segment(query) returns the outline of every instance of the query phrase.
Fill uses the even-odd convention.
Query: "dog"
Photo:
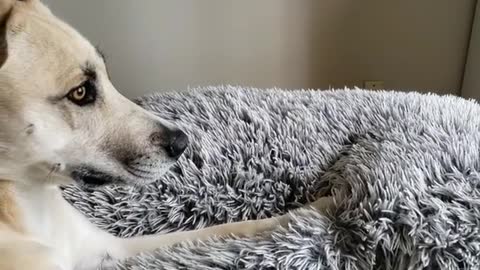
[[[182,154],[188,145],[188,136],[181,130],[136,105],[118,93],[109,78],[106,65],[101,53],[73,28],[53,15],[49,9],[38,0],[0,0],[0,180],[0,262],[0,270],[90,270],[112,266],[115,260],[124,259],[139,253],[172,245],[179,242],[207,239],[213,236],[239,235],[245,237],[284,226],[289,223],[289,215],[260,220],[225,224],[198,230],[161,235],[126,238],[117,238],[93,226],[61,197],[60,185],[76,184],[95,187],[107,184],[145,184],[159,178]],[[316,201],[313,206],[322,211],[332,203],[329,197]]]

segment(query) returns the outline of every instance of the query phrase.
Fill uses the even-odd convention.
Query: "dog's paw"
[[[118,263],[119,262],[109,257],[110,258],[102,260],[98,268],[98,270],[113,270],[117,269]]]
[[[288,226],[291,221],[291,216],[289,213],[281,216],[274,217],[271,219],[274,219],[276,223],[275,229],[280,227],[283,228],[288,228]]]
[[[91,258],[85,258],[83,259],[81,264],[77,265],[74,270],[112,270],[117,269],[117,267],[118,261],[112,257],[107,254],[105,255],[98,256],[94,256]]]
[[[333,197],[320,197],[315,201],[307,205],[307,207],[310,207],[322,213],[327,213],[327,212],[332,210],[335,206],[334,200]]]

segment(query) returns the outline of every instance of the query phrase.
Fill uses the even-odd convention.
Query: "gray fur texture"
[[[73,187],[66,188],[65,197],[94,223],[113,234],[125,237],[194,229],[234,221],[263,218],[281,214],[313,200],[316,194],[336,197],[336,209],[326,216],[308,210],[297,211],[289,228],[245,239],[229,238],[211,240],[199,243],[186,243],[136,257],[121,263],[120,269],[444,269],[480,269],[480,106],[474,102],[451,96],[422,95],[414,93],[372,92],[358,90],[322,91],[285,91],[276,89],[262,90],[228,86],[192,89],[188,92],[160,94],[138,99],[140,105],[180,126],[189,134],[192,143],[185,154],[168,174],[149,186],[139,187],[109,187],[93,191],[83,191]]]

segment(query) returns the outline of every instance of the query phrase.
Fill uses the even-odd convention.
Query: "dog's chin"
[[[75,182],[77,184],[83,187],[89,188],[93,188],[100,187],[108,185],[142,185],[148,184],[158,179],[164,173],[157,173],[153,174],[148,177],[138,177],[126,174],[124,175],[115,175],[101,171],[97,169],[89,167],[78,167],[80,168],[73,169],[71,173],[71,177]]]

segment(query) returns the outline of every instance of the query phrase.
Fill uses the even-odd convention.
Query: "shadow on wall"
[[[311,60],[310,67],[310,85],[320,87],[363,86],[364,80],[383,80],[387,89],[414,90],[428,92],[459,94],[461,86],[466,54],[474,11],[475,1],[461,1],[437,0],[417,1],[413,0],[395,1],[370,0],[366,1],[344,0],[325,0],[311,2],[310,43]]]
[[[465,69],[464,80],[462,86],[462,96],[466,98],[472,98],[480,101],[480,77],[477,72],[480,70],[480,2],[477,2],[476,10],[469,47],[469,51],[466,65]]]

